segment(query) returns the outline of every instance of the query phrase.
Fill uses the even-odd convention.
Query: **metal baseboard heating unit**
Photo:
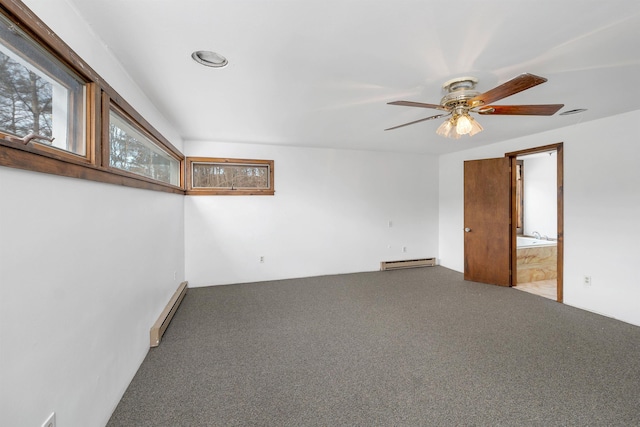
[[[436,258],[425,258],[423,259],[402,260],[396,261],[385,261],[381,262],[380,270],[383,271],[408,268],[412,268],[432,266],[436,265]]]
[[[160,343],[162,337],[188,290],[188,282],[186,281],[181,283],[165,308],[153,326],[150,331],[150,347],[157,347]]]

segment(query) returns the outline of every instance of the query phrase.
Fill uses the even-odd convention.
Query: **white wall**
[[[26,5],[92,68],[130,104],[155,128],[179,150],[183,148],[181,136],[146,96],[105,44],[94,34],[92,29],[81,17],[72,5],[65,0],[22,0]]]
[[[524,162],[524,235],[531,235],[535,231],[550,238],[557,238],[557,157],[556,152],[538,154],[521,158]]]
[[[184,196],[130,188],[0,167],[0,415],[0,424],[10,426],[40,426],[51,412],[56,411],[58,426],[89,427],[105,425],[148,350],[150,328],[184,276]],[[64,0],[25,0],[26,4],[179,149],[183,143],[108,52]]]
[[[191,285],[196,286],[378,270],[380,261],[438,256],[437,159],[430,156],[240,144],[187,142],[187,156],[198,156],[273,159],[275,163],[275,196],[188,196],[185,203],[186,273]],[[258,262],[260,255],[265,257],[265,263]],[[400,252],[403,246],[407,247],[407,253]]]
[[[462,271],[462,160],[498,156],[507,151],[565,141],[565,303],[600,312],[640,326],[640,285],[635,278],[636,245],[633,227],[640,214],[640,171],[633,162],[640,157],[640,148],[626,124],[640,119],[639,111],[625,115],[486,147],[436,158],[398,154],[207,143],[191,143],[187,155],[275,159],[276,163],[276,197],[187,197],[109,185],[0,167],[0,410],[3,425],[39,425],[54,410],[60,426],[104,426],[147,351],[149,328],[183,277],[198,286],[378,269],[379,260],[435,256],[447,267]],[[64,0],[25,0],[27,5],[180,150],[183,146],[178,135]],[[583,275],[591,275],[593,284],[588,289],[582,285]]]
[[[628,130],[628,123],[640,121],[640,111],[634,111],[622,115],[576,125],[553,131],[466,151],[440,156],[439,200],[440,226],[439,252],[442,265],[463,272],[463,160],[503,156],[507,152],[564,141],[564,205],[565,209],[564,300],[566,304],[601,313],[640,326],[640,283],[636,278],[637,239],[633,231],[640,214],[640,193],[637,188],[640,178],[640,169],[636,164],[640,154],[640,146],[635,135]],[[583,285],[583,276],[592,276],[592,284],[589,288]]]
[[[0,404],[3,426],[39,426],[51,412],[56,411],[58,426],[101,426],[105,424],[149,349],[149,330],[183,277],[183,196],[129,188],[0,167],[0,356]]]

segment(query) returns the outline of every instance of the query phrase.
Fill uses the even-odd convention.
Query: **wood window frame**
[[[274,172],[274,160],[245,159],[225,158],[195,157],[186,157],[186,195],[275,195]],[[215,165],[215,164],[252,165],[267,166],[269,170],[269,188],[246,188],[232,189],[193,187],[193,165],[203,163]]]
[[[161,185],[184,192],[184,169],[183,164],[185,158],[180,151],[167,140],[127,103],[119,97],[115,98],[110,97],[107,93],[103,93],[102,100],[102,116],[101,121],[103,124],[102,128],[101,141],[103,141],[101,148],[101,167],[110,171],[110,173]],[[110,146],[109,131],[110,113],[112,110],[124,118],[152,142],[180,163],[179,168],[180,177],[178,186],[162,182],[117,168],[110,166]]]
[[[33,25],[28,22],[21,21],[11,14],[6,6],[0,3],[0,10],[3,20],[9,24],[9,28],[19,42],[9,40],[7,46],[20,63],[29,63],[27,68],[31,74],[46,75],[45,80],[52,84],[58,85],[68,90],[69,95],[68,102],[67,129],[71,144],[82,149],[78,151],[72,149],[58,148],[56,144],[32,142],[26,145],[18,139],[27,136],[0,130],[0,144],[6,146],[66,161],[83,164],[90,164],[93,160],[93,141],[88,119],[95,105],[95,101],[100,92],[100,88],[82,73],[72,66],[31,30]],[[80,85],[81,90],[76,92],[71,89],[74,82]],[[35,17],[29,16],[35,21]]]
[[[19,0],[3,0],[0,4],[0,12],[18,28],[30,37],[51,55],[72,71],[85,82],[86,94],[85,121],[86,131],[85,136],[86,154],[82,156],[40,144],[24,144],[6,139],[4,134],[0,134],[0,166],[9,167],[138,188],[181,194],[185,194],[184,187],[184,155],[155,129],[83,60],[25,5]],[[115,105],[122,111],[162,148],[180,161],[180,185],[176,186],[109,167],[108,115],[111,104]]]

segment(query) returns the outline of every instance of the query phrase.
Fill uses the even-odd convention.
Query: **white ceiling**
[[[109,0],[69,0],[184,139],[441,154],[510,139],[638,109],[640,65],[640,0],[456,0]],[[477,89],[484,92],[526,71],[547,78],[548,82],[495,103],[500,104],[566,104],[562,111],[586,107],[588,112],[571,116],[478,116],[485,132],[453,141],[434,134],[441,120],[427,121],[387,132],[383,129],[439,113],[435,110],[387,105],[392,100],[406,100],[438,104],[442,95],[442,83],[457,76],[475,76],[480,80]],[[221,69],[204,67],[191,60],[193,50],[213,50],[227,57],[230,65]]]

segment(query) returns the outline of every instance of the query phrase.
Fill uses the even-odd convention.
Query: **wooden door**
[[[511,229],[510,222],[511,206],[510,202],[511,186],[510,158],[503,158],[468,161],[464,162],[464,280],[507,286],[511,286],[510,264]]]

